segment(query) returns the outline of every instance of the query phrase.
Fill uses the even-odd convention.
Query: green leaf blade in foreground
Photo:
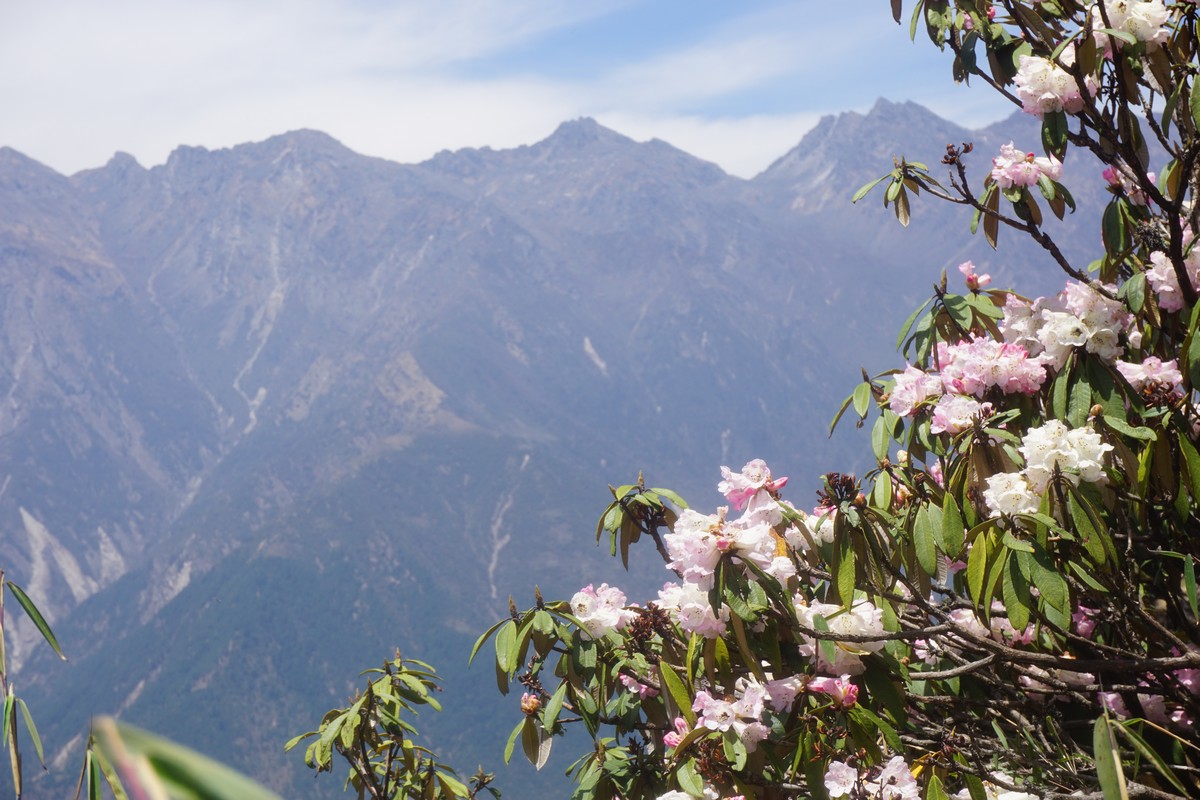
[[[1121,768],[1119,752],[1107,716],[1100,716],[1095,723],[1093,733],[1093,755],[1096,763],[1097,775],[1105,800],[1128,800],[1128,794],[1125,779]]]
[[[6,581],[8,588],[47,642],[62,660],[67,660],[47,622],[33,602],[19,586],[11,581]]]
[[[170,797],[176,800],[283,800],[278,795],[245,776],[208,757],[166,739],[104,716],[95,722],[98,747],[106,759],[115,766],[123,782],[134,796]]]

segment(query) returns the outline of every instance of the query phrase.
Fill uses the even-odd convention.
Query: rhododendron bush
[[[472,657],[493,652],[500,691],[519,683],[520,704],[506,757],[519,747],[539,767],[569,725],[585,729],[594,746],[570,767],[578,798],[883,798],[1187,797],[1200,795],[1200,628],[1195,571],[1200,551],[1200,421],[1195,403],[1200,377],[1200,251],[1194,244],[1200,221],[1200,103],[1196,3],[1135,0],[1016,2],[925,0],[911,8],[911,27],[948,53],[955,78],[998,92],[1041,121],[1041,141],[1008,143],[995,153],[979,153],[967,142],[946,147],[940,169],[898,158],[893,171],[856,192],[855,202],[877,191],[905,225],[920,194],[964,207],[963,225],[997,247],[1001,233],[1032,238],[1064,281],[1061,292],[1037,298],[997,287],[969,261],[908,319],[898,340],[903,364],[856,387],[837,415],[870,427],[875,467],[860,477],[830,472],[816,486],[790,481],[759,460],[712,474],[723,500],[692,508],[672,492],[638,483],[617,487],[596,531],[624,561],[657,552],[667,571],[657,596],[631,597],[609,584],[583,587],[570,601],[543,601],[498,623],[480,638]],[[1096,230],[1094,262],[1072,262],[1043,227],[1044,209],[1063,219],[1076,208],[1068,185],[1106,186],[1112,197],[1100,219],[1076,219]]]

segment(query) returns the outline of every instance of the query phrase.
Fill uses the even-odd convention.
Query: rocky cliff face
[[[825,440],[827,421],[863,366],[893,367],[892,331],[944,268],[983,250],[962,248],[967,218],[926,203],[906,236],[879,208],[853,209],[845,201],[856,186],[889,168],[893,141],[913,158],[936,163],[947,142],[977,141],[979,164],[1004,140],[1030,137],[1026,120],[985,132],[964,132],[914,106],[881,102],[870,114],[829,118],[760,177],[744,182],[659,141],[638,144],[587,119],[566,123],[543,142],[514,150],[446,152],[421,165],[400,165],[356,155],[325,135],[305,130],[219,152],[185,147],[151,170],[120,154],[104,167],[65,178],[8,150],[0,153],[0,514],[6,541],[4,568],[50,610],[72,664],[61,668],[20,647],[15,651],[58,770],[43,788],[70,769],[71,742],[90,713],[115,712],[230,760],[296,798],[312,791],[297,757],[282,757],[280,744],[350,692],[353,676],[397,647],[440,664],[462,700],[433,736],[467,765],[497,762],[496,728],[507,728],[511,703],[492,699],[491,675],[464,673],[465,649],[515,594],[524,605],[536,578],[547,596],[566,596],[591,579],[619,582],[638,593],[663,580],[651,557],[626,576],[591,541],[593,519],[606,502],[604,484],[627,482],[642,468],[655,484],[674,486],[703,506],[715,504],[716,467],[762,456],[793,475],[794,501],[808,505],[820,471],[868,467],[852,439]],[[1019,278],[1040,263],[1027,252],[991,270]]]

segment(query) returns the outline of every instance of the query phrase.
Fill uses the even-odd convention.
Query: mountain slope
[[[459,717],[420,721],[465,769],[498,763],[499,743],[514,718],[514,701],[496,696],[488,668],[465,671],[466,652],[477,633],[506,612],[510,592],[525,606],[536,579],[547,597],[567,597],[587,581],[619,583],[637,597],[663,581],[648,549],[629,575],[591,542],[594,519],[607,500],[604,485],[629,481],[643,468],[651,484],[673,486],[702,507],[716,505],[717,466],[762,457],[793,476],[788,497],[808,506],[822,471],[870,468],[855,437],[826,440],[827,421],[864,366],[890,367],[893,330],[941,271],[963,257],[964,215],[923,202],[906,234],[880,208],[849,208],[850,191],[889,167],[888,135],[905,131],[903,145],[944,151],[945,142],[976,138],[979,164],[1007,138],[1029,138],[1026,120],[985,132],[961,131],[914,106],[881,103],[869,114],[829,118],[755,181],[741,181],[662,142],[636,143],[587,119],[566,123],[543,142],[509,151],[467,150],[405,166],[357,155],[323,134],[303,130],[227,150],[178,149],[164,165],[146,170],[126,155],[67,179],[9,152],[0,154],[0,210],[12,210],[0,232],[0,275],[7,283],[0,375],[3,473],[0,516],[11,527],[29,510],[62,547],[28,527],[8,560],[11,576],[37,574],[73,663],[64,668],[35,653],[21,675],[60,767],[87,714],[116,712],[233,762],[294,798],[322,794],[280,745],[350,693],[356,670],[379,662],[394,649],[436,662],[460,696]],[[1025,274],[1043,262],[1026,253],[992,271]],[[65,772],[57,768],[39,789],[55,797]]]

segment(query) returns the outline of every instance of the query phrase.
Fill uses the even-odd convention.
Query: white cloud
[[[475,146],[509,147],[543,138],[561,121],[587,114],[636,139],[660,138],[737,174],[751,176],[795,144],[821,114],[868,106],[877,95],[918,100],[961,121],[988,122],[1000,115],[985,104],[969,108],[950,83],[943,62],[939,81],[928,80],[929,45],[912,47],[875,0],[848,0],[832,9],[788,2],[730,5],[728,20],[672,47],[564,79],[562,64],[537,62],[540,44],[563,30],[586,31],[588,22],[617,10],[637,11],[637,0],[457,0],[390,2],[375,0],[262,0],[258,2],[163,0],[63,0],[51,4],[17,0],[0,14],[0,144],[10,145],[65,172],[101,165],[118,149],[134,153],[144,164],[160,163],[179,144],[225,147],[301,127],[322,129],[363,153],[416,162],[444,148]],[[521,54],[522,72],[504,65],[510,54]],[[689,3],[674,2],[671,13],[689,14]],[[492,72],[481,74],[477,64],[485,57]],[[857,20],[853,36],[845,28],[849,16]]]

